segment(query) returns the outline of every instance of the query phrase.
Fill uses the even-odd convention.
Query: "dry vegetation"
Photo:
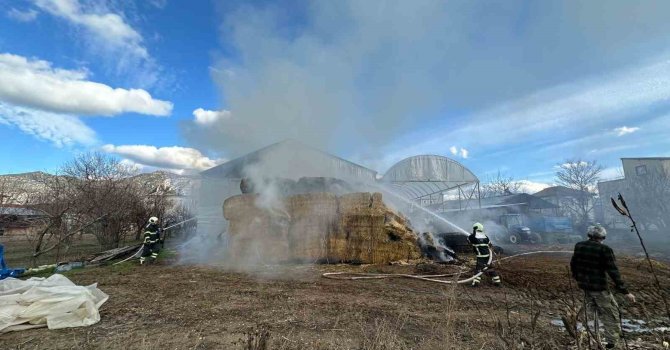
[[[161,218],[163,227],[184,220],[192,216],[184,207],[175,203],[169,195],[174,190],[160,181],[145,181],[134,169],[107,155],[98,153],[88,153],[79,155],[63,165],[55,175],[40,172],[11,176],[0,176],[0,207],[21,212],[0,215],[0,227],[8,225],[27,228],[24,234],[7,234],[0,242],[7,242],[7,250],[21,255],[29,245],[31,260],[26,262],[18,261],[24,266],[34,266],[38,264],[80,259],[79,253],[90,253],[118,247],[126,242],[138,240],[149,217],[154,216]],[[95,238],[98,247],[91,247],[90,237]]]
[[[180,266],[174,264],[175,257],[166,256],[159,264],[144,268],[129,264],[72,271],[68,276],[78,284],[99,283],[99,287],[111,296],[102,309],[102,322],[91,327],[60,330],[37,329],[1,335],[0,344],[1,349],[333,349],[575,349],[588,349],[586,339],[579,331],[575,335],[551,324],[551,320],[563,318],[569,320],[579,303],[580,294],[567,278],[565,257],[529,257],[507,262],[499,268],[505,283],[504,289],[487,286],[477,289],[453,285],[443,286],[412,280],[337,281],[321,278],[319,274],[329,271],[404,272],[428,273],[453,271],[453,267],[436,265],[398,266],[300,265],[264,268],[256,273],[233,273],[216,266]],[[624,318],[638,318],[646,321],[663,319],[657,291],[649,279],[644,261],[625,258],[620,261],[623,274],[640,300],[638,304],[622,306]],[[661,334],[637,334],[629,337],[631,348],[660,348]],[[658,263],[663,285],[669,285],[670,268],[665,264]]]

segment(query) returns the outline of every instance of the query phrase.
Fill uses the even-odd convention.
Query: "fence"
[[[70,261],[80,261],[96,253],[106,250],[99,243],[93,235],[88,234],[73,236],[68,243],[61,246],[37,257],[33,257],[33,251],[34,247],[33,242],[24,235],[8,235],[0,236],[0,242],[4,247],[6,264],[11,267],[31,267]],[[135,242],[126,242],[127,245]]]

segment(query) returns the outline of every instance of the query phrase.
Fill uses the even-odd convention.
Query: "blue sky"
[[[0,173],[53,170],[77,153],[92,150],[107,152],[149,171],[160,168],[180,172],[201,170],[225,160],[285,138],[295,138],[383,172],[395,162],[413,154],[442,154],[459,160],[483,179],[499,170],[534,183],[551,183],[555,164],[574,157],[597,160],[606,167],[605,176],[615,176],[620,157],[670,156],[670,23],[665,19],[670,2],[610,1],[606,8],[597,2],[529,1],[323,1],[240,1],[0,0],[0,140]]]

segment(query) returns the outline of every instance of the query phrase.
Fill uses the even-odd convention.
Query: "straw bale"
[[[283,202],[288,216],[278,216],[255,205],[256,195],[242,195],[229,198],[224,204],[224,215],[229,221],[229,227],[231,256],[244,259],[254,255],[261,255],[276,262],[289,260],[308,261],[377,263],[387,263],[391,261],[418,258],[421,254],[415,233],[408,227],[405,219],[388,208],[383,202],[381,193],[349,193],[339,197],[332,193],[316,192],[285,197]]]
[[[337,196],[331,193],[320,192],[295,195],[287,198],[286,201],[291,218],[288,234],[289,242],[289,248],[292,259],[302,261],[315,261],[320,259],[325,256],[327,251],[326,244],[328,238],[333,232],[337,230],[338,202]]]
[[[243,194],[230,197],[225,200],[223,206],[223,214],[225,219],[230,220],[233,218],[238,220],[248,215],[252,215],[256,213],[259,209],[256,205],[256,201],[259,195],[253,194]]]

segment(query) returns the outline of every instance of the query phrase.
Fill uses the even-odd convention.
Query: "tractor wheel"
[[[510,243],[514,244],[518,244],[520,240],[520,237],[515,233],[510,233],[508,238]]]
[[[531,233],[530,232],[528,239],[531,244],[538,244],[542,242],[542,237],[537,233],[533,233],[535,232]]]

